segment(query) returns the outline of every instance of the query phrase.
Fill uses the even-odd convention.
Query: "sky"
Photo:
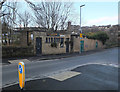
[[[75,11],[74,9],[75,14],[72,16],[77,16],[73,19],[77,21],[74,22],[74,24],[79,24],[78,19],[80,20],[80,5],[86,4],[84,5],[86,6],[82,7],[81,12],[81,18],[82,26],[86,26],[99,25],[109,25],[109,24],[113,25],[118,24],[118,2],[76,2],[74,3],[74,7]]]
[[[86,6],[82,7],[81,16],[82,14],[81,18],[82,26],[90,26],[97,25],[95,26],[104,25],[114,25],[118,24],[118,2],[114,0],[114,1],[109,2],[104,0],[105,2],[98,0],[97,2],[95,1],[91,1],[83,2],[86,0],[82,0],[82,2],[78,1],[74,1],[74,3],[72,0],[73,4],[72,13],[70,17],[69,21],[71,21],[73,25],[80,25],[80,5],[85,4],[85,5]],[[27,8],[30,6],[24,4],[26,3],[24,2],[23,1],[21,6],[20,4],[20,9],[18,9],[22,12],[26,9],[28,9],[28,11],[32,11],[31,10]],[[22,10],[21,8],[22,6]]]

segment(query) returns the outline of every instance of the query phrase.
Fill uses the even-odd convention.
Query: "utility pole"
[[[82,50],[81,47],[81,42],[82,36],[81,38],[82,34],[81,23],[81,9],[84,5],[85,6],[85,4],[80,6],[80,27],[79,31],[80,35],[80,51],[79,53],[83,52],[81,50]]]

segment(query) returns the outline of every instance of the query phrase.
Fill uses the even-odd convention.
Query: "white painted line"
[[[70,71],[65,71],[67,72],[62,72],[60,73],[47,76],[48,77],[59,81],[63,81],[78,75],[82,73],[78,72]]]

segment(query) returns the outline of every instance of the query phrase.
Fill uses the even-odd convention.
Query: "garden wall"
[[[7,46],[2,46],[2,57],[17,57],[26,56],[30,56],[34,55],[34,52],[33,47],[27,47],[29,46],[25,47],[21,47]]]

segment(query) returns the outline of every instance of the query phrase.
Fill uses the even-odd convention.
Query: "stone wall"
[[[21,47],[7,46],[3,46],[2,49],[2,57],[16,57],[29,56],[33,56],[34,54],[34,52],[33,47]]]
[[[59,54],[66,53],[66,46],[65,42],[66,38],[69,38],[70,40],[70,35],[64,35],[66,36],[62,38],[64,38],[64,46],[62,47],[60,47],[60,42],[57,42],[57,48],[55,47],[51,47],[51,43],[46,43],[46,37],[51,38],[49,37],[53,37],[53,38],[58,36],[46,36],[46,33],[44,32],[34,32],[34,54],[36,54],[36,37],[41,37],[42,39],[42,52],[43,56],[45,54]],[[69,52],[70,50],[70,45],[69,47]]]
[[[75,36],[73,38],[73,51],[71,52],[79,52],[80,50],[80,38]]]
[[[84,41],[84,51],[92,50],[99,48],[103,48],[103,45],[101,41],[97,40],[89,39],[85,38],[83,39]],[[98,43],[98,47],[96,48],[96,40]]]
[[[27,31],[23,31],[23,33],[22,31],[20,36],[21,46],[27,46],[27,42],[28,44],[27,39]]]
[[[61,49],[60,44],[61,43],[57,43],[57,48],[55,47],[51,47],[51,43],[47,43],[45,42],[46,38],[47,37],[43,37],[42,46],[42,54],[57,54],[66,53],[66,45],[64,43],[64,45]]]

